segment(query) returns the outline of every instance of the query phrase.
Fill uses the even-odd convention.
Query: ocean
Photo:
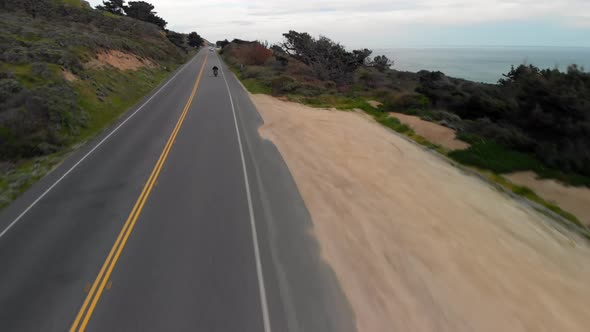
[[[512,65],[531,64],[541,68],[556,68],[565,71],[570,64],[576,64],[590,70],[590,48],[572,47],[455,47],[451,48],[408,48],[374,49],[373,55],[385,55],[395,62],[393,68],[399,70],[416,72],[424,69],[432,71],[440,71],[449,76],[487,83],[495,83],[501,78],[503,73],[507,73]]]

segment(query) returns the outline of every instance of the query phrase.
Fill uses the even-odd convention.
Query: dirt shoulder
[[[359,113],[321,110],[256,94],[252,98],[265,122],[259,132],[277,146],[291,171],[313,219],[315,236],[320,244],[323,257],[334,270],[355,312],[359,331],[585,331],[590,324],[590,317],[587,313],[590,294],[590,249],[585,242],[579,242],[552,229],[539,213],[526,208],[477,179],[466,175],[440,158],[401,138]]]

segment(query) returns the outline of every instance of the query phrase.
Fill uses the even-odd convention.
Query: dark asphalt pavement
[[[74,153],[54,171],[41,180],[0,214],[0,331],[252,331],[354,331],[354,317],[331,269],[321,260],[318,246],[311,234],[311,220],[287,167],[273,144],[260,138],[257,131],[262,121],[246,92],[215,52],[203,50],[110,128]],[[214,77],[210,69],[215,65],[221,68],[220,77]]]

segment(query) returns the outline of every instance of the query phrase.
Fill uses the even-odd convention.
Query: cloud
[[[398,41],[416,37],[416,31],[424,31],[424,26],[441,29],[508,22],[546,21],[568,29],[578,29],[590,30],[590,1],[586,0],[367,0],[363,1],[353,0],[265,0],[252,1],[246,0],[151,0],[147,0],[155,5],[158,13],[168,21],[170,29],[176,29],[186,32],[194,30],[212,40],[237,37],[245,39],[257,39],[275,41],[281,40],[281,33],[291,29],[306,31],[315,35],[322,34],[332,37],[348,45],[357,46],[363,44],[370,46],[392,44],[392,40]],[[91,0],[92,4],[97,5],[100,0]]]
[[[230,22],[233,24],[243,26],[248,26],[256,24],[252,21],[240,20],[234,20]]]

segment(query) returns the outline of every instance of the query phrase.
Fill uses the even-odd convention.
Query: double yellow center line
[[[206,55],[190,96],[178,121],[165,146],[151,174],[124,225],[113,246],[78,313],[70,329],[70,332],[79,331],[84,331],[102,294],[107,283],[124,247],[151,192],[159,176],[161,170],[167,158],[173,144],[187,114],[200,83],[207,60],[207,55]]]

